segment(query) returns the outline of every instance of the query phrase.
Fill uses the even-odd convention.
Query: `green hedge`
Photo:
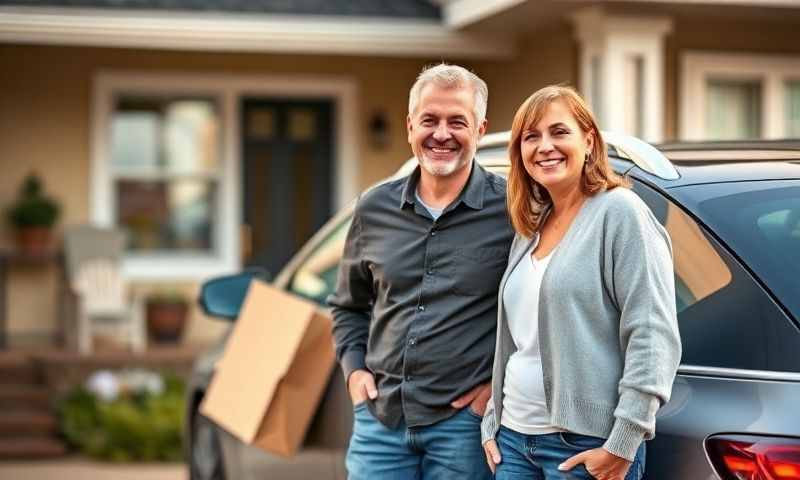
[[[133,393],[128,391],[109,401],[104,401],[84,387],[78,387],[60,401],[58,407],[62,431],[71,446],[92,457],[117,462],[140,461],[182,461],[184,402],[184,383],[179,377],[167,375],[164,379],[165,390],[158,394],[146,392]]]

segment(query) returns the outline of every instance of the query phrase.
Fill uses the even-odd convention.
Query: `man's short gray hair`
[[[424,68],[411,88],[409,96],[409,115],[413,115],[418,107],[422,90],[429,82],[445,88],[471,87],[474,93],[474,117],[478,126],[485,120],[488,100],[488,88],[486,83],[478,76],[461,66],[442,63]]]

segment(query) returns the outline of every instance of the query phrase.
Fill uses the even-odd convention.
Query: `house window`
[[[800,136],[800,60],[800,56],[788,56],[729,54],[706,52],[690,52],[684,54],[682,60],[682,77],[680,123],[680,135],[683,140],[729,140],[765,138],[770,139]]]
[[[165,98],[145,96],[120,96],[116,100],[112,114],[110,133],[110,169],[112,196],[114,203],[113,221],[127,233],[129,254],[190,254],[211,255],[215,253],[218,224],[215,213],[218,209],[218,203],[221,177],[220,146],[220,117],[215,100],[202,98]]]
[[[762,89],[759,81],[745,81],[721,79],[708,79],[706,86],[706,129],[708,138],[722,140],[755,139],[761,137],[761,115]]]

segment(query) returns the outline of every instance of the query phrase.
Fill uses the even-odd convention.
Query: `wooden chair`
[[[128,283],[122,275],[121,264],[125,241],[124,234],[117,230],[86,226],[68,228],[65,234],[65,249],[67,273],[74,321],[70,329],[71,344],[75,345],[80,353],[87,354],[91,353],[93,348],[93,335],[98,332],[124,338],[133,352],[142,352],[146,346],[146,330],[144,320],[143,301],[133,295]]]

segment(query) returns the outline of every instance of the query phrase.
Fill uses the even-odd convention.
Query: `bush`
[[[78,387],[60,401],[58,407],[62,431],[71,446],[94,458],[118,462],[141,461],[182,461],[182,433],[184,406],[184,382],[175,375],[167,375],[163,377],[163,389],[137,389],[121,388],[113,397],[99,394],[88,386]]]

